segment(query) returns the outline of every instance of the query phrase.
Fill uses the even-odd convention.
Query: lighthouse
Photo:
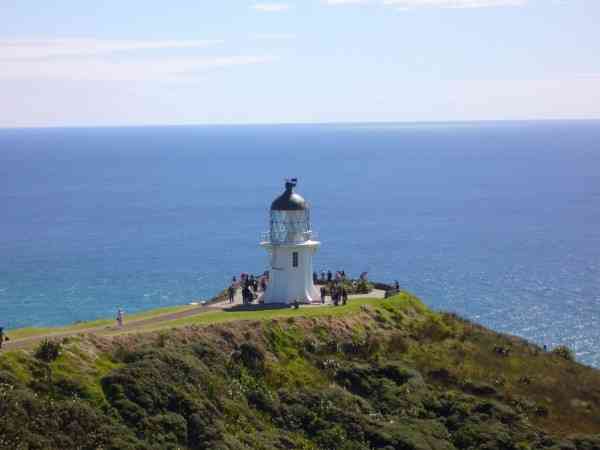
[[[269,272],[269,283],[266,291],[262,298],[263,302],[269,304],[290,304],[294,302],[307,303],[320,300],[320,294],[314,285],[312,276],[313,272],[312,258],[320,244],[311,230],[309,206],[302,196],[293,191],[298,183],[296,178],[285,180],[285,191],[273,201],[270,210],[270,229],[268,233],[263,233],[260,244],[269,254],[270,267]]]

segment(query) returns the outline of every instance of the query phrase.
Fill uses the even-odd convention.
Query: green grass
[[[100,382],[101,378],[107,375],[113,370],[121,366],[110,359],[109,355],[92,353],[87,354],[76,345],[65,348],[59,358],[51,364],[53,377],[56,380],[64,379],[79,386],[85,398],[100,406],[105,405],[105,399]]]
[[[426,308],[419,300],[408,294],[402,293],[389,299],[359,298],[350,300],[346,306],[307,307],[270,310],[228,312],[220,310],[212,312],[208,312],[180,319],[162,323],[150,324],[148,326],[126,331],[124,333],[132,333],[145,332],[194,325],[207,325],[227,323],[243,320],[260,321],[265,321],[277,319],[296,318],[342,317],[358,313],[364,305],[376,308],[385,307],[395,309],[399,306],[410,307],[420,310]],[[115,332],[107,335],[115,335],[123,333]]]
[[[23,383],[29,383],[32,378],[29,366],[30,356],[22,352],[3,352],[0,356],[0,370],[6,370],[12,373],[16,378],[18,380]]]
[[[61,334],[64,333],[75,332],[86,329],[107,326],[113,323],[113,320],[103,319],[93,321],[77,323],[77,324],[61,327],[31,327],[12,330],[8,330],[6,333],[12,340],[33,337],[43,335]]]
[[[398,390],[385,381],[380,388],[381,368],[390,362],[419,372],[430,387],[429,394],[468,412],[474,401],[488,403],[491,398],[518,407],[533,425],[562,435],[599,432],[600,404],[597,399],[600,383],[597,372],[541,350],[517,338],[498,334],[453,315],[430,310],[411,294],[401,293],[389,299],[360,298],[351,300],[346,306],[307,307],[273,310],[228,312],[207,308],[200,313],[176,320],[148,323],[131,330],[101,327],[106,323],[114,326],[114,321],[95,321],[66,327],[45,329],[57,334],[92,329],[100,337],[143,332],[149,335],[115,340],[71,337],[63,342],[61,355],[52,364],[52,397],[59,399],[76,396],[103,410],[111,399],[105,396],[101,381],[115,370],[127,368],[127,354],[145,355],[151,347],[158,347],[146,364],[129,373],[137,378],[142,372],[148,381],[137,380],[140,387],[151,381],[155,384],[160,370],[172,381],[171,370],[184,370],[180,388],[188,394],[186,377],[195,370],[208,400],[219,402],[225,398],[226,429],[230,434],[252,439],[257,434],[249,412],[244,393],[263,393],[253,398],[266,408],[257,413],[265,420],[262,436],[271,429],[269,411],[281,388],[289,395],[305,390],[294,402],[305,404],[315,392],[325,392],[337,383],[331,361],[350,375],[370,378],[365,385],[372,391],[375,406],[387,402],[394,408],[398,399],[413,405],[417,414],[427,398],[418,382],[413,390]],[[33,391],[45,383],[45,371],[30,351],[0,352],[0,375],[10,379],[15,378]],[[270,357],[264,359],[264,369],[259,376],[228,354],[242,343],[250,343]],[[127,317],[128,323],[184,311],[194,307],[184,306],[159,309]],[[209,329],[212,324],[220,324],[232,332],[228,350],[221,356],[222,328]],[[320,404],[326,406],[346,392],[346,384],[340,384],[344,389],[330,392]],[[203,328],[199,333],[169,333],[170,329],[187,326]],[[510,356],[499,356],[493,349],[498,345],[511,348]],[[495,394],[475,393],[477,389],[492,389]],[[247,446],[262,448],[255,442],[247,439]],[[537,413],[537,406],[545,408],[546,416]],[[573,401],[590,404],[585,407],[573,405]]]
[[[61,327],[31,327],[11,330],[7,330],[7,334],[12,340],[41,336],[57,334],[74,333],[85,330],[110,326],[115,324],[115,319],[101,319],[93,321],[83,322]],[[183,306],[176,306],[160,308],[134,314],[126,315],[125,320],[129,323],[175,313],[185,311],[199,306],[185,305]]]

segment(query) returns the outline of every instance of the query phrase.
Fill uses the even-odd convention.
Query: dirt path
[[[125,323],[123,327],[119,327],[116,325],[93,327],[69,331],[55,333],[51,333],[12,340],[4,343],[3,350],[13,350],[17,349],[28,348],[44,339],[60,339],[71,336],[83,334],[93,334],[100,335],[117,332],[129,332],[146,326],[175,320],[209,312],[215,311],[215,307],[199,306],[194,308],[183,311],[158,315],[145,319],[133,320]]]
[[[51,333],[11,340],[4,343],[2,350],[14,350],[31,348],[44,339],[57,339],[84,334],[92,334],[100,336],[110,334],[112,335],[130,332],[152,325],[174,321],[180,319],[225,309],[242,304],[241,291],[237,291],[234,303],[229,303],[228,301],[217,303],[207,306],[200,306],[178,312],[162,314],[145,319],[126,321],[123,327],[119,327],[116,325],[108,325],[87,328],[70,331]],[[383,298],[386,292],[375,290],[368,294],[356,295],[349,296],[349,298]],[[330,298],[329,300],[324,306],[331,306]]]

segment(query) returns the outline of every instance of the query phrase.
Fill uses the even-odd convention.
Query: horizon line
[[[308,121],[272,122],[236,122],[228,123],[224,122],[216,123],[185,123],[175,124],[161,123],[110,125],[46,125],[24,126],[6,126],[0,125],[0,131],[7,130],[36,130],[59,129],[110,129],[133,128],[155,128],[198,127],[237,127],[298,126],[337,126],[341,125],[345,126],[368,125],[401,125],[434,124],[475,124],[498,123],[526,123],[549,122],[600,122],[600,117],[592,118],[537,118],[515,119],[478,119],[468,120],[464,119],[456,120],[421,120],[377,121],[318,121],[312,122]]]

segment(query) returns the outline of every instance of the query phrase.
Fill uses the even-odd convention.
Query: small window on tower
[[[298,252],[293,252],[292,255],[292,266],[294,267],[298,267],[299,263],[298,258]]]

